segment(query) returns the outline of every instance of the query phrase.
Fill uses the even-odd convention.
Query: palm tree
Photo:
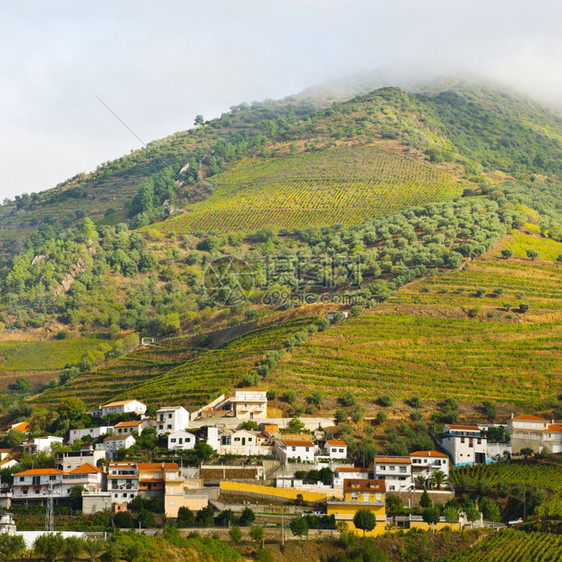
[[[441,485],[445,482],[447,478],[444,472],[440,470],[438,470],[433,473],[432,477],[432,481],[437,487],[437,489],[441,489]]]
[[[415,484],[421,488],[422,490],[425,486],[426,482],[426,480],[424,476],[420,474],[421,475],[416,476],[414,480],[415,480]]]

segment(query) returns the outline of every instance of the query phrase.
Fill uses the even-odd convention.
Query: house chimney
[[[511,417],[513,420],[514,416],[513,412],[511,412],[511,413]]]

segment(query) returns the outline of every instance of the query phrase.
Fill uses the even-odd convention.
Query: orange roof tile
[[[465,430],[478,431],[482,431],[477,426],[473,425],[464,425],[448,424],[444,424],[451,429],[458,430]]]
[[[296,446],[303,447],[309,447],[313,446],[313,445],[312,441],[300,440],[282,440],[283,443],[287,446],[298,447]]]
[[[369,471],[368,469],[352,467],[339,467],[335,469],[340,473],[343,472],[364,473],[368,473]]]
[[[23,432],[28,432],[30,428],[30,426],[29,422],[25,421],[19,423],[14,425],[11,429]]]
[[[347,446],[347,445],[344,441],[338,440],[329,440],[326,442],[330,445],[339,446]]]
[[[405,464],[411,464],[411,461],[409,457],[374,457],[375,463],[384,463]]]
[[[42,475],[51,475],[66,474],[62,471],[57,469],[51,468],[45,468],[41,469],[32,469],[21,472],[14,475],[17,476],[21,476]]]
[[[556,423],[554,424],[550,424],[547,429],[547,431],[554,432],[562,432],[562,423]]]
[[[118,428],[121,427],[133,427],[138,425],[144,423],[143,420],[137,420],[133,421],[124,421],[117,423],[114,427]]]
[[[433,451],[417,451],[410,454],[410,456],[423,457],[441,457],[448,458],[448,455],[445,454],[438,451],[431,450]]]
[[[106,404],[100,407],[104,408],[119,406],[125,405],[129,403],[136,401],[134,400],[124,400],[122,401],[117,401]]]
[[[104,443],[105,441],[120,440],[125,440],[131,437],[131,435],[123,435],[117,436],[111,435],[104,438]]]
[[[69,474],[82,474],[99,473],[103,473],[103,470],[102,470],[95,466],[90,463],[84,463],[84,464],[70,471]]]
[[[534,415],[526,414],[521,414],[516,416],[515,415],[512,419],[518,420],[537,421],[549,423],[549,420]]]

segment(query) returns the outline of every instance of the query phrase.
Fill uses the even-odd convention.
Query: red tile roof
[[[446,458],[449,456],[445,454],[438,451],[417,451],[412,453],[411,452],[410,456],[423,457],[442,457]]]
[[[357,473],[368,473],[369,471],[370,470],[364,468],[348,467],[339,467],[335,469],[340,473],[344,472]]]
[[[57,469],[51,468],[46,468],[42,469],[32,469],[21,472],[14,475],[17,476],[22,476],[43,475],[59,475],[66,474],[62,471]]]
[[[125,400],[121,401],[117,401],[106,404],[100,407],[104,408],[118,406],[122,406],[135,401],[136,400]]]
[[[285,440],[281,441],[287,446],[297,447],[309,447],[313,446],[313,445],[312,441],[300,440]]]
[[[103,473],[103,470],[102,470],[95,466],[90,463],[84,463],[84,464],[70,471],[68,474],[82,474],[99,473]]]
[[[482,431],[477,426],[471,425],[462,425],[448,424],[444,424],[451,429],[458,430],[465,430],[478,431]]]
[[[25,421],[21,422],[13,425],[12,430],[20,431],[25,433],[29,431],[30,427],[30,426],[29,422]]]
[[[534,415],[526,414],[519,414],[521,415],[514,416],[512,419],[519,420],[534,421],[547,422],[548,424],[549,420]]]
[[[411,464],[411,461],[409,457],[374,457],[375,463],[384,463],[405,464]]]
[[[550,424],[547,429],[547,431],[554,432],[562,432],[562,423],[556,423],[554,424]]]
[[[143,420],[137,420],[133,421],[124,421],[117,423],[114,427],[118,428],[121,427],[133,427],[141,424],[144,423]]]
[[[326,442],[330,445],[337,446],[347,446],[347,445],[344,441],[338,440],[329,440]]]

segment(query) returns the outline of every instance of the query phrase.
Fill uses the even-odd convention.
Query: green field
[[[461,401],[474,402],[485,399],[529,407],[541,406],[548,399],[555,399],[562,382],[562,331],[560,311],[562,300],[562,266],[517,260],[479,260],[472,263],[466,270],[449,272],[414,282],[397,291],[387,302],[359,317],[350,319],[310,338],[303,345],[282,361],[272,375],[273,384],[279,388],[291,386],[308,391],[319,389],[338,396],[352,386],[360,397],[373,398],[385,392],[402,399],[415,394],[427,399],[442,399],[450,395]],[[531,305],[526,315],[514,310],[522,301]],[[499,297],[492,291],[501,286],[505,292]],[[479,298],[475,292],[479,288],[485,289],[485,294]],[[510,312],[503,304],[510,302]]]
[[[481,540],[477,545],[445,559],[448,562],[559,562],[562,558],[562,537],[551,533],[532,532],[528,533],[511,529],[503,529]]]
[[[535,514],[542,518],[551,519],[562,519],[562,465],[549,463],[542,461],[527,460],[526,461],[490,463],[485,465],[469,466],[452,469],[449,477],[452,483],[457,487],[462,476],[468,476],[476,483],[481,480],[487,481],[494,488],[500,481],[512,485],[538,486],[549,490],[551,494],[536,510]]]
[[[252,231],[268,225],[291,228],[340,223],[349,225],[406,208],[454,198],[462,193],[464,187],[453,176],[408,156],[375,146],[339,147],[282,158],[265,159],[261,158],[245,159],[231,170],[212,177],[217,186],[216,192],[206,200],[195,204],[184,214],[156,226],[164,232],[194,232],[198,230],[228,232],[234,230]]]
[[[271,324],[228,341],[216,349],[189,349],[176,343],[174,347],[158,347],[141,350],[122,358],[118,361],[93,373],[79,377],[67,385],[50,390],[35,399],[39,403],[56,405],[63,397],[76,396],[93,405],[115,399],[136,398],[151,404],[163,405],[178,404],[200,406],[222,393],[231,391],[241,380],[245,374],[253,370],[257,361],[262,359],[267,351],[281,348],[283,341],[303,326],[313,322],[310,317]],[[86,383],[88,391],[84,393]]]
[[[562,243],[548,238],[541,238],[518,232],[514,232],[504,247],[512,249],[516,257],[526,257],[526,250],[533,249],[539,253],[539,259],[544,260],[555,261],[560,256],[562,256]]]
[[[100,351],[104,353],[110,350],[113,346],[113,342],[92,338],[37,341],[0,341],[0,374],[4,372],[27,371],[51,371],[63,369],[67,363],[74,364],[79,363],[83,355],[90,351]]]

